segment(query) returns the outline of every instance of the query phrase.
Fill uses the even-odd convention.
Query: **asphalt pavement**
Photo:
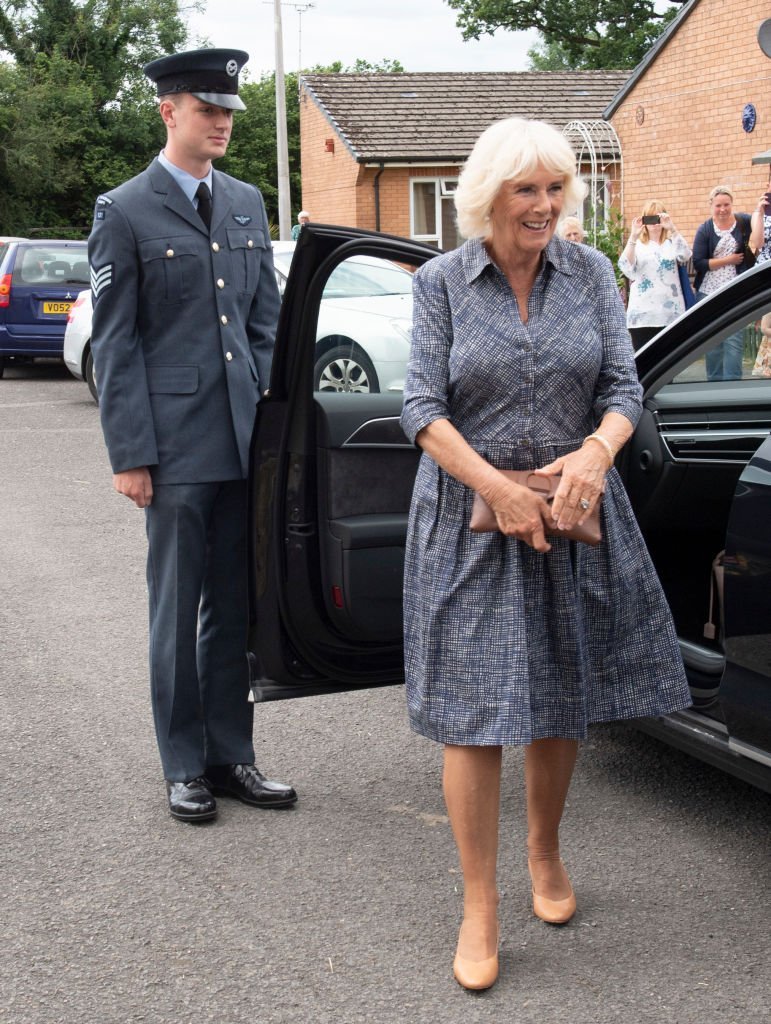
[[[7,371],[0,383],[0,679],[1,723],[0,1021],[15,1024],[464,1024],[505,1021],[522,1024],[766,1024],[771,1003],[769,919],[770,797],[622,725],[595,727],[582,749],[563,828],[563,850],[580,908],[571,925],[555,929],[532,917],[526,862],[521,750],[505,752],[500,864],[502,935],[500,981],[488,993],[468,994],[452,980],[451,965],[461,908],[461,878],[440,787],[440,748],[410,733],[400,687],[256,706],[255,737],[259,767],[298,788],[299,805],[287,811],[263,811],[222,799],[218,821],[194,828],[169,818],[154,740],[147,683],[144,515],[113,492],[96,409],[85,387],[54,363]]]

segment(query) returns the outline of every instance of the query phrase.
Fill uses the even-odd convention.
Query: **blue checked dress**
[[[546,555],[500,533],[474,534],[468,529],[473,492],[422,454],[410,512],[405,568],[405,657],[408,709],[413,730],[442,743],[478,745],[525,744],[543,737],[584,738],[590,722],[649,716],[687,707],[691,702],[671,615],[617,471],[609,472],[603,504],[603,542],[595,548],[554,537]],[[553,238],[529,300],[528,323],[522,324],[511,288],[478,239],[431,260],[415,274],[412,351],[406,380],[402,426],[410,439],[436,418],[448,418],[475,450],[498,468],[533,469],[579,447],[607,411],[614,411],[637,423],[642,401],[623,309],[609,260],[591,248]]]

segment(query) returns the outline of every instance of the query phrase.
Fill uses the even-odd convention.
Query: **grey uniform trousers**
[[[150,672],[154,720],[164,775],[169,781],[186,781],[204,774],[210,765],[253,763],[253,704],[248,700],[249,686],[246,647],[248,620],[247,602],[246,481],[239,480],[220,483],[154,485],[153,503],[145,510],[148,545],[147,573],[150,619]]]

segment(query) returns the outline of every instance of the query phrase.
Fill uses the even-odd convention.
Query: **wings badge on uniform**
[[[100,268],[90,267],[90,280],[93,299],[95,302],[103,292],[112,286],[114,277],[114,264],[110,263]]]

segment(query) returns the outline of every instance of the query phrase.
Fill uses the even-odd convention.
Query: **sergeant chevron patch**
[[[98,269],[92,266],[90,269],[90,279],[92,294],[94,300],[98,299],[99,295],[113,284],[114,264],[110,263]]]

